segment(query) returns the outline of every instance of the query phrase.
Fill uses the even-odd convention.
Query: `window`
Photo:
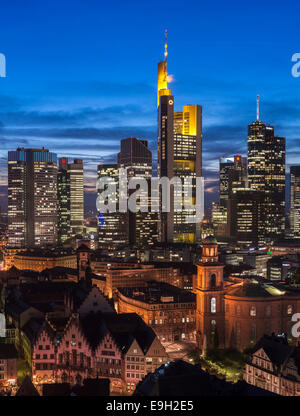
[[[254,324],[251,324],[250,327],[250,342],[254,342],[255,341],[256,333],[255,335],[256,329]]]
[[[255,306],[251,306],[250,309],[250,316],[251,316],[255,317],[256,315],[256,307]]]
[[[213,273],[210,277],[210,288],[216,288],[216,275],[214,274]]]
[[[217,298],[213,297],[211,299],[211,313],[216,313],[216,299]]]
[[[217,321],[213,320],[211,322],[211,333],[212,335],[215,334],[216,328],[216,322]]]
[[[293,313],[293,306],[292,305],[288,305],[287,310],[287,314],[290,315]]]

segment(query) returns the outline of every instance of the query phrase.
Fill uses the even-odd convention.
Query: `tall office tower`
[[[119,206],[118,202],[119,198],[119,173],[117,164],[100,164],[97,169],[98,179],[103,178],[107,178],[115,187],[116,192],[112,191],[108,196],[106,200],[116,204],[116,212],[98,212],[98,236],[99,246],[119,246],[129,244],[128,231],[128,218],[127,213],[119,212]],[[98,189],[98,193],[102,192],[106,187]]]
[[[219,162],[219,196],[220,206],[227,208],[227,202],[229,195],[229,172],[233,169],[234,165],[233,158],[230,158],[220,157]]]
[[[74,163],[69,163],[68,158],[63,157],[59,159],[58,182],[58,238],[61,243],[74,236],[78,235],[82,236],[84,223],[84,188],[83,161],[80,159],[74,159]]]
[[[165,43],[165,61],[158,63],[158,89],[157,93],[158,101],[158,175],[160,178],[167,177],[170,181],[175,177],[179,177],[183,183],[185,178],[192,180],[192,203],[195,204],[196,194],[196,177],[202,177],[202,106],[198,105],[189,105],[183,106],[183,112],[174,112],[174,98],[168,88],[167,63],[167,43]],[[196,214],[190,207],[185,207],[179,212],[175,212],[174,207],[177,199],[184,200],[184,190],[178,194],[174,196],[174,188],[171,186],[170,199],[170,208],[169,212],[163,212],[162,199],[162,192],[160,188],[159,236],[160,242],[171,242],[194,243],[200,239],[201,233],[200,224],[187,222],[187,217]]]
[[[285,139],[274,136],[274,127],[268,126],[259,120],[259,97],[257,97],[257,120],[249,125],[248,130],[248,177],[250,190],[261,190],[264,194],[264,211],[265,239],[267,243],[276,240],[284,235],[285,225]]]
[[[43,247],[56,245],[57,239],[57,155],[46,149],[30,149],[18,148],[17,151],[8,151],[8,245],[11,247]]]
[[[240,155],[235,155],[231,158],[227,158],[221,157],[219,160],[219,193],[220,205],[226,208],[227,204],[227,201],[230,197],[235,189],[241,189],[246,188],[248,183],[247,174],[247,158]]]
[[[214,234],[218,240],[227,236],[227,206],[226,208],[218,203],[213,202],[212,207],[212,220],[214,232]]]
[[[291,233],[294,238],[300,238],[300,166],[291,166],[290,169],[290,216],[289,214],[290,222],[290,227]]]
[[[246,245],[253,245],[258,246],[265,243],[264,226],[263,220],[264,210],[264,192],[248,189],[235,190],[227,204],[227,214],[228,218],[227,222],[228,226],[227,234],[239,244]]]
[[[118,155],[118,167],[127,170],[127,180],[134,178],[138,181],[140,179],[146,179],[147,183],[147,191],[140,191],[141,197],[137,199],[137,204],[140,205],[140,211],[134,212],[128,211],[128,223],[129,243],[141,247],[150,246],[157,242],[158,238],[157,220],[158,216],[158,212],[151,212],[151,189],[152,167],[152,153],[148,147],[148,142],[145,140],[140,140],[133,137],[121,139],[121,150]],[[129,197],[137,191],[134,189],[130,189],[127,196]],[[143,210],[147,210],[149,212],[140,212]]]
[[[234,155],[233,157],[227,158],[221,157],[219,160],[219,204],[215,203],[213,206],[212,216],[215,233],[218,238],[226,237],[228,233],[227,218],[227,214],[228,204],[234,193],[238,190],[246,189],[248,185],[247,168],[247,158],[240,155]]]

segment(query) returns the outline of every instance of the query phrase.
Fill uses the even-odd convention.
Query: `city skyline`
[[[140,17],[148,6],[133,3],[126,6],[129,12],[135,6],[129,21],[123,22],[118,14],[113,30],[108,31],[105,15],[111,11],[109,6],[93,9],[94,16],[76,1],[70,13],[70,33],[59,40],[59,34],[65,29],[63,19],[67,11],[63,3],[58,16],[56,4],[42,9],[35,5],[30,27],[16,15],[17,35],[21,30],[28,47],[21,51],[5,22],[1,29],[3,41],[1,48],[7,59],[7,78],[0,78],[1,107],[0,112],[1,129],[0,160],[1,205],[5,208],[7,178],[6,173],[7,151],[18,147],[40,147],[44,145],[60,157],[83,158],[85,166],[85,190],[93,207],[98,163],[115,163],[121,139],[132,136],[149,141],[149,146],[156,160],[156,63],[163,58],[163,31],[168,28],[168,69],[175,79],[170,85],[176,97],[176,110],[186,103],[195,103],[203,106],[203,159],[204,175],[207,180],[208,201],[217,199],[217,187],[218,161],[220,156],[228,157],[235,153],[246,154],[248,124],[255,120],[256,111],[255,100],[258,93],[261,97],[261,121],[275,126],[278,135],[287,137],[287,165],[295,165],[299,154],[296,147],[299,127],[297,87],[299,80],[291,76],[291,56],[296,50],[296,25],[290,24],[283,33],[269,35],[261,25],[258,34],[254,31],[247,32],[237,20],[242,15],[245,23],[250,22],[256,8],[241,11],[233,1],[228,4],[233,10],[231,22],[241,35],[237,41],[233,31],[221,24],[222,8],[220,4],[213,17],[219,23],[213,31],[209,26],[213,7],[204,6],[200,29],[196,30],[194,18],[184,19],[180,30],[173,21],[178,10],[167,2],[147,31],[141,29]],[[275,6],[272,10],[262,9],[257,24],[267,17],[275,22],[280,18]],[[74,32],[78,16],[82,17],[84,31]],[[57,29],[55,36],[49,37],[48,24],[54,24]],[[13,7],[5,5],[3,13],[10,17]],[[25,61],[24,70],[20,73],[18,59]],[[187,65],[182,56],[189,56],[191,64]],[[101,16],[101,25],[95,26],[97,17]],[[127,59],[128,65],[120,65],[116,63]],[[41,39],[33,41],[37,30]],[[47,53],[42,49],[43,41],[47,46]],[[42,23],[47,25],[43,31],[39,30]],[[46,11],[50,23],[45,23]],[[253,62],[253,53],[258,58]],[[127,31],[124,35],[125,22]]]
[[[145,2],[136,0],[108,2],[54,0],[50,2],[11,0],[2,7],[0,33],[0,396],[88,396],[104,400],[106,411],[124,409],[131,404],[134,409],[199,411],[198,399],[209,397],[300,396],[300,95],[300,51],[297,45],[299,4],[280,5],[255,1],[242,5],[236,0],[180,3],[175,0]],[[125,396],[121,403],[108,397]],[[153,397],[148,408],[146,398]]]

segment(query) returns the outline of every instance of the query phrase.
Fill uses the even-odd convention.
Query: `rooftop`
[[[246,279],[243,283],[236,286],[227,292],[228,295],[232,296],[250,298],[267,298],[283,296],[287,294],[291,294],[286,291],[282,286],[282,289],[279,285],[263,283],[258,280],[254,279]]]
[[[22,257],[37,257],[58,258],[56,257],[75,255],[75,251],[71,248],[55,248],[51,249],[31,248],[33,249],[28,249],[24,251],[17,253],[17,255],[15,256]]]
[[[156,282],[145,287],[126,287],[118,288],[119,293],[126,297],[146,303],[151,304],[163,304],[186,303],[196,303],[196,295],[190,292],[165,283]]]

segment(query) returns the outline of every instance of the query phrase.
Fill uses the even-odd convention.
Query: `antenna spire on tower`
[[[259,95],[257,95],[257,121],[259,121]]]
[[[165,30],[165,47],[164,56],[164,60],[167,61],[167,54],[168,56],[167,49],[167,30]]]

